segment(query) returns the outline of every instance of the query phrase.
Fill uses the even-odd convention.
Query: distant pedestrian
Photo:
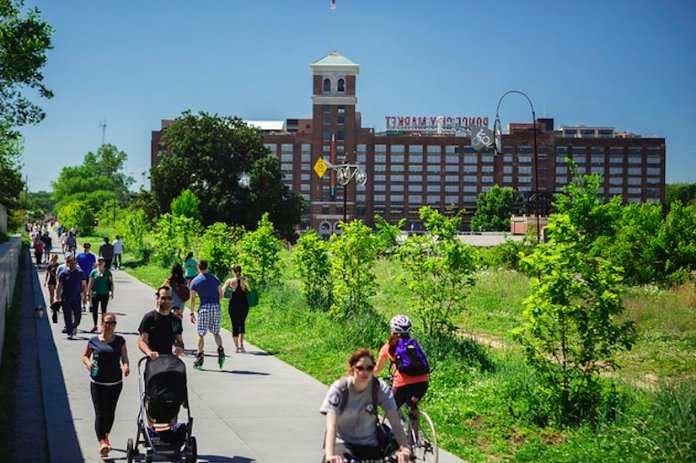
[[[61,298],[61,304],[64,316],[65,329],[69,339],[73,339],[77,332],[77,328],[81,319],[80,302],[84,306],[87,301],[86,285],[84,274],[77,264],[76,258],[71,255],[66,259],[66,268],[62,269],[58,274],[58,280],[57,291]]]
[[[171,309],[181,320],[183,317],[183,312],[185,307],[185,303],[190,299],[190,293],[187,282],[183,275],[183,269],[180,263],[175,263],[172,267],[170,275],[167,279],[164,280],[163,285],[170,287],[173,299],[171,305]],[[193,312],[190,313],[193,317]]]
[[[97,256],[91,252],[91,247],[90,243],[85,242],[83,245],[83,252],[77,254],[76,259],[78,264],[84,273],[84,278],[87,282],[92,271],[96,266]],[[86,306],[83,306],[81,310],[86,311]]]
[[[65,250],[70,253],[75,253],[77,249],[77,244],[76,237],[73,233],[68,233],[65,239]]]
[[[191,282],[197,275],[197,267],[198,263],[193,257],[193,252],[188,252],[184,260],[184,264],[183,264],[185,272],[185,277],[188,282],[190,287]]]
[[[119,235],[116,235],[115,239],[112,244],[113,245],[114,261],[114,268],[121,269],[122,265],[122,261],[123,243]]]
[[[52,239],[47,231],[42,235],[41,239],[43,243],[44,251],[44,261],[48,263],[49,261],[52,250]]]
[[[93,322],[93,327],[91,331],[93,333],[97,331],[97,323],[99,311],[98,308],[101,307],[101,314],[104,315],[107,311],[107,307],[109,298],[113,299],[114,295],[114,284],[112,275],[109,269],[105,265],[105,260],[101,255],[98,259],[98,266],[90,274],[87,291],[88,295],[91,296],[91,306]]]
[[[104,242],[99,248],[99,256],[103,257],[105,262],[105,267],[110,270],[114,252],[114,246],[110,243],[110,239],[108,237],[104,237]]]
[[[58,298],[56,294],[57,276],[57,271],[59,266],[58,261],[58,254],[53,254],[50,259],[50,260],[46,269],[44,285],[48,287],[50,302],[51,306]]]
[[[245,323],[249,310],[249,306],[247,298],[247,292],[249,289],[248,283],[241,276],[242,269],[240,265],[236,264],[232,266],[232,270],[234,277],[227,280],[222,288],[223,294],[228,287],[232,290],[229,303],[228,311],[232,325],[232,330],[233,342],[237,353],[246,351],[244,345]]]
[[[208,263],[206,259],[200,259],[198,266],[200,274],[191,281],[190,288],[190,310],[194,313],[195,307],[196,294],[200,297],[201,303],[198,312],[198,317],[197,332],[198,336],[197,345],[197,357],[194,363],[194,367],[199,369],[202,368],[204,360],[204,336],[209,330],[213,335],[217,346],[218,360],[219,367],[222,368],[225,360],[225,355],[220,334],[221,310],[220,301],[223,295],[219,279],[215,275],[208,273]],[[192,314],[192,322],[196,319]]]
[[[102,328],[100,334],[91,338],[86,347],[82,360],[90,374],[90,389],[95,415],[95,429],[99,444],[100,457],[105,458],[112,449],[109,438],[115,417],[115,411],[122,388],[123,376],[128,376],[130,372],[127,346],[124,338],[114,333],[116,326],[116,316],[112,313],[104,313],[102,317]]]
[[[34,250],[36,262],[36,265],[39,266],[42,262],[43,255],[44,251],[44,248],[42,240],[41,241],[40,237],[34,240]]]

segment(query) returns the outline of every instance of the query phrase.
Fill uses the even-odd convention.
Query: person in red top
[[[379,356],[375,369],[375,376],[379,375],[386,364],[387,359],[391,361],[391,368],[393,376],[393,382],[392,391],[394,395],[397,407],[401,407],[407,400],[413,400],[415,404],[424,396],[427,391],[429,378],[428,374],[413,376],[408,375],[399,371],[396,367],[396,347],[400,339],[406,340],[410,338],[410,334],[412,330],[412,322],[406,315],[395,315],[390,322],[391,335],[389,339],[380,349]]]

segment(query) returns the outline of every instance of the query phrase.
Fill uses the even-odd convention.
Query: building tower
[[[356,112],[356,77],[359,72],[359,65],[334,51],[309,66],[313,76],[313,109],[312,164],[321,156],[328,161],[332,159],[332,139],[334,139],[334,161],[341,164],[345,155],[348,162],[355,162],[356,135],[360,124],[359,116]],[[320,219],[319,231],[323,235],[340,232],[336,225],[343,219],[343,201],[344,187],[336,184],[333,190],[330,170],[321,179],[312,175],[311,200],[312,215]],[[351,221],[355,216],[355,185],[352,181],[345,190],[347,202],[347,220]]]

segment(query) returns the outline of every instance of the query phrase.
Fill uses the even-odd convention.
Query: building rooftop
[[[248,125],[254,127],[262,131],[281,132],[286,130],[286,126],[285,121],[274,121],[252,120],[243,120]]]
[[[345,72],[354,72],[356,75],[359,71],[359,65],[353,62],[338,52],[334,50],[324,57],[310,65],[310,69],[313,73],[318,70],[337,70]]]

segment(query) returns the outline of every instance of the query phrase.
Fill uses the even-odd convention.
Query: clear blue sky
[[[91,1],[26,0],[27,6],[38,6],[56,31],[45,74],[46,84],[56,92],[52,101],[39,101],[48,117],[38,126],[25,128],[24,170],[32,191],[49,189],[63,166],[80,164],[85,153],[97,150],[102,138],[100,120],[107,120],[106,140],[129,154],[127,170],[140,182],[149,165],[151,131],[160,129],[160,119],[173,118],[188,109],[252,119],[276,120],[311,116],[311,77],[308,65],[335,49],[362,66],[358,81],[358,109],[362,114],[363,126],[384,128],[384,115],[481,115],[493,120],[498,99],[507,90],[518,89],[530,95],[539,117],[554,117],[557,125],[610,126],[648,136],[667,138],[667,182],[696,182],[696,1],[557,1],[485,1],[337,0],[337,11],[330,11],[330,0],[155,0]],[[502,123],[531,120],[529,107],[523,98],[511,94],[502,102]]]

